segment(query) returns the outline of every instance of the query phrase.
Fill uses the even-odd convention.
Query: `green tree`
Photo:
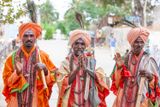
[[[65,20],[64,19],[63,23],[65,27],[67,32],[68,32],[75,29],[80,28],[80,26],[77,22],[75,18],[75,10],[70,10],[67,14],[66,13],[64,18]]]
[[[47,0],[45,3],[40,6],[40,13],[41,23],[44,24],[51,24],[55,21],[58,20],[59,16],[58,12],[56,11],[52,5],[53,4],[49,1],[51,0]]]
[[[60,29],[63,34],[67,34],[67,29],[66,29],[64,21],[57,21],[56,25],[56,29]]]
[[[16,1],[10,0],[1,0],[0,3],[0,23],[5,23],[3,24],[8,23],[14,23],[15,20],[26,14],[26,9],[24,8],[26,4],[27,3],[20,3],[22,2],[18,3],[19,2],[14,3],[12,3]]]
[[[46,30],[45,37],[45,39],[52,39],[53,37],[53,33],[54,33],[56,29],[55,28],[54,22],[58,20],[59,16],[59,14],[54,8],[52,5],[53,4],[49,1],[51,0],[47,0],[45,3],[40,6],[40,15],[42,27]]]
[[[47,24],[42,26],[44,27],[46,31],[44,39],[47,40],[52,39],[53,38],[53,34],[55,31],[55,27],[52,25]]]
[[[95,20],[101,20],[102,18],[110,13],[113,13],[119,16],[123,17],[127,15],[130,15],[131,11],[130,7],[131,7],[130,5],[126,6],[126,2],[123,0],[116,0],[113,2],[112,2],[109,0],[73,0],[73,2],[70,9],[68,9],[68,10],[65,14],[64,22],[66,23],[65,28],[66,26],[67,31],[74,30],[72,29],[80,28],[80,27],[75,18],[75,12],[81,13],[83,17],[86,30],[89,27],[90,23],[94,21]]]

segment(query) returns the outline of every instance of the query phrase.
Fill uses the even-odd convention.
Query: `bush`
[[[53,38],[53,34],[55,31],[54,25],[44,24],[42,25],[44,30],[46,30],[45,36],[44,39],[47,40],[48,40]]]
[[[67,34],[67,31],[64,25],[64,21],[58,21],[56,24],[56,29],[60,29],[62,34]]]
[[[48,29],[44,29],[46,30],[45,37],[45,38],[43,39],[48,40],[53,38],[53,29],[50,27],[46,28]]]

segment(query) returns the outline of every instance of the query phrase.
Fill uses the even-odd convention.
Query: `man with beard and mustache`
[[[105,75],[101,68],[94,70],[95,66],[95,60],[91,53],[86,53],[84,52],[87,47],[89,47],[91,40],[90,36],[86,31],[77,29],[77,30],[72,31],[70,34],[69,43],[71,47],[71,51],[70,53],[62,63],[58,71],[56,74],[57,83],[59,88],[59,95],[58,102],[57,106],[60,107],[106,107],[105,98],[109,93],[108,87],[104,81],[105,79]]]
[[[49,56],[43,51],[38,48],[35,43],[36,43],[36,39],[41,35],[42,29],[38,24],[32,23],[23,23],[19,28],[19,38],[21,39],[22,43],[21,47],[6,59],[6,61],[4,65],[3,76],[4,85],[3,94],[6,97],[7,107],[49,107],[49,99],[52,91],[52,87],[55,81],[54,75],[53,75],[56,68],[49,58]],[[47,87],[43,87],[47,85]]]
[[[144,45],[145,44],[147,40],[149,35],[149,31],[147,29],[143,28],[134,28],[129,31],[129,32],[127,36],[128,41],[131,47],[131,51],[122,59],[121,55],[118,53],[116,53],[115,58],[114,58],[116,62],[116,67],[114,71],[111,76],[112,78],[112,84],[111,89],[117,97],[113,105],[113,107],[137,107],[136,104],[138,95],[139,88],[141,84],[140,83],[141,77],[145,78],[145,82],[144,87],[142,87],[141,93],[139,93],[142,96],[140,100],[140,107],[158,107],[158,103],[157,102],[158,98],[160,95],[160,90],[158,85],[159,79],[158,68],[154,59],[149,56],[143,49]]]

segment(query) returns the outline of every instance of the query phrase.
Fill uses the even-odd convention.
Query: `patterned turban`
[[[135,40],[139,37],[143,40],[144,44],[146,42],[150,33],[149,32],[146,28],[141,27],[139,28],[134,28],[130,30],[127,36],[128,41],[130,44],[131,46],[133,44]]]
[[[30,22],[31,23],[26,23],[22,24],[19,28],[19,36],[21,40],[24,34],[27,30],[32,30],[34,34],[36,37],[37,38],[41,35],[42,29],[38,24]]]
[[[83,40],[84,40],[85,43],[87,47],[90,45],[91,41],[91,37],[90,36],[86,31],[82,30],[75,30],[70,33],[69,44],[72,46],[75,41],[81,38]]]

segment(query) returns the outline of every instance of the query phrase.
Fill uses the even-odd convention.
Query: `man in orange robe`
[[[100,69],[94,70],[95,66],[95,60],[91,53],[86,53],[85,55],[84,51],[90,44],[91,40],[90,36],[86,31],[82,30],[75,30],[71,32],[71,33],[69,42],[71,46],[71,51],[70,53],[62,63],[60,68],[56,73],[56,77],[59,89],[58,107],[106,107],[105,99],[106,97],[109,93],[108,87],[105,82],[106,80],[105,75],[102,69]]]
[[[117,96],[113,105],[113,107],[159,107],[158,100],[159,102],[160,91],[159,84],[158,86],[159,80],[158,68],[156,64],[156,63],[153,58],[148,55],[143,49],[144,45],[148,39],[149,33],[149,31],[145,28],[134,28],[129,31],[129,32],[127,37],[128,41],[131,46],[131,51],[125,55],[123,60],[118,52],[115,56],[116,65],[115,70],[112,74],[112,84],[111,89],[114,93]],[[141,84],[140,83],[141,77],[145,78],[145,81],[144,86],[141,91],[143,93],[138,93],[140,85],[143,85]],[[135,104],[139,104],[138,101],[140,102],[140,106]]]
[[[3,74],[4,87],[3,91],[3,95],[5,96],[7,104],[7,107],[49,107],[49,101],[52,90],[52,87],[55,81],[54,74],[54,72],[56,69],[55,65],[53,64],[46,53],[38,48],[35,44],[36,40],[41,34],[42,29],[41,28],[38,24],[32,23],[23,23],[19,28],[19,36],[22,42],[22,46],[16,51],[11,54],[6,60],[4,67]],[[45,82],[48,86],[44,88],[45,84]]]

